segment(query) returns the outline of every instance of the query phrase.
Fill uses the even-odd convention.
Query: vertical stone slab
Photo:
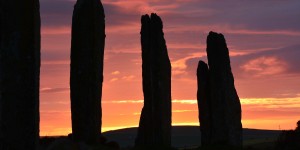
[[[142,62],[143,60],[142,69],[143,83],[144,101],[144,105],[141,116],[138,131],[137,137],[135,142],[136,146],[147,147],[171,147],[171,66],[164,37],[162,21],[160,17],[155,14],[151,14],[151,17],[147,15],[142,16],[141,23],[142,23],[141,34],[142,56]]]
[[[77,0],[73,11],[72,30],[71,53],[71,70],[70,79],[71,101],[72,129],[73,137],[75,141],[80,141],[90,143],[95,143],[98,137],[101,133],[102,116],[101,103],[102,92],[103,74],[103,64],[105,40],[105,19],[103,6],[100,0]]]
[[[206,63],[202,61],[199,61],[197,71],[197,76],[198,86],[197,97],[199,117],[200,126],[201,134],[201,145],[203,146],[210,145],[211,143],[211,102],[209,90],[209,72],[208,67]]]
[[[207,52],[209,68],[210,95],[211,100],[212,124],[212,144],[226,145],[235,146],[242,146],[242,135],[241,112],[241,104],[234,85],[234,79],[231,70],[230,62],[229,53],[224,36],[221,34],[210,32],[207,38]]]
[[[0,3],[0,149],[11,150],[36,150],[38,145],[39,131],[39,88],[40,66],[40,23],[39,0],[28,0],[24,1],[14,0],[1,0]]]

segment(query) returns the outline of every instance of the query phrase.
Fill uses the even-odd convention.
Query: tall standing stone
[[[142,16],[141,21],[142,25],[141,32],[142,58],[143,94],[144,92],[144,105],[140,119],[140,122],[138,130],[138,134],[135,142],[136,146],[153,147],[161,146],[164,147],[171,147],[171,66],[164,37],[162,21],[160,17],[155,14],[151,14],[151,17],[147,15]]]
[[[239,147],[242,146],[242,135],[241,112],[241,104],[234,85],[234,79],[231,70],[230,62],[229,53],[224,36],[221,34],[210,32],[207,38],[207,52],[209,68],[209,79],[211,104],[212,120],[212,133],[211,142],[214,144],[226,145],[235,146]]]
[[[24,1],[16,0],[1,0],[0,5],[0,149],[11,150],[36,150],[38,145],[39,131],[39,87],[40,65],[40,23],[39,0],[28,0]]]
[[[101,104],[102,91],[103,73],[103,62],[105,38],[105,21],[104,10],[100,0],[78,0],[74,8],[72,24],[71,58],[71,70],[70,79],[71,101],[72,129],[73,137],[75,141],[81,141],[91,143],[95,143],[99,134],[101,134],[102,115]]]
[[[209,72],[208,67],[206,63],[202,61],[199,61],[197,71],[197,78],[198,84],[197,99],[199,112],[199,116],[201,135],[201,145],[203,146],[212,144],[211,143],[211,122],[212,120],[211,115],[212,115],[211,108],[212,110],[210,95],[209,90],[210,92],[209,85]]]

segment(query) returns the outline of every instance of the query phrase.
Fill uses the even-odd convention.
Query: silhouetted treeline
[[[297,126],[295,130],[290,130],[282,131],[282,132],[279,137],[276,143],[276,147],[275,150],[299,150],[300,148],[300,119],[297,123]]]

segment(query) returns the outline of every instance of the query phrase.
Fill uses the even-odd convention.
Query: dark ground
[[[118,149],[119,146],[122,149],[130,149],[133,147],[135,138],[137,133],[137,128],[125,128],[127,129],[122,129],[111,131],[104,132],[103,135],[106,138],[101,142],[106,144],[93,146],[89,146],[82,143],[76,144],[69,140],[66,136],[58,137],[42,137],[40,143],[40,150],[81,150],[90,149],[95,150],[99,149],[104,150],[109,150]],[[269,130],[247,129],[243,129],[243,140],[244,150],[254,150],[273,149],[275,142],[278,138],[278,135],[282,132],[278,130]],[[199,147],[201,142],[201,134],[198,126],[173,126],[172,129],[172,147],[182,150],[205,150],[205,148],[200,149]],[[225,149],[223,148],[217,147],[214,149]]]
[[[174,126],[172,129],[172,146],[176,148],[187,148],[196,147],[200,146],[201,140],[201,134],[198,126]],[[276,140],[281,131],[275,130],[268,130],[248,129],[244,129],[243,132],[244,146],[248,146],[257,144],[262,143],[268,143],[272,141]],[[131,147],[134,145],[135,135],[136,137],[137,128],[126,128],[128,129],[123,129],[105,132],[103,134],[109,141],[111,140],[115,141],[119,143],[121,147]]]

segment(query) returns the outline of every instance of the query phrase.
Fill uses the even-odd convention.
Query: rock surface
[[[103,75],[103,62],[105,38],[105,21],[104,10],[100,0],[78,0],[74,8],[72,24],[71,58],[71,75],[70,79],[71,101],[72,127],[73,139],[77,141],[92,143],[96,142],[97,138],[101,132],[102,116],[101,103]]]
[[[208,144],[217,145],[225,145],[237,147],[242,147],[242,135],[241,112],[241,104],[234,85],[234,80],[230,64],[229,52],[226,43],[224,36],[221,34],[210,32],[207,38],[207,52],[209,69],[208,70],[208,81],[206,75],[207,69],[203,63],[199,63],[198,70],[198,102],[200,110],[200,115],[201,129],[208,129],[209,133],[208,135],[206,131],[202,133],[202,139],[207,139],[201,142],[204,145]],[[205,87],[202,83],[207,83],[206,81],[207,80],[209,85]],[[209,89],[204,91],[203,87]]]
[[[0,149],[11,150],[36,150],[38,145],[39,131],[39,88],[40,66],[40,23],[39,0],[28,0],[24,1],[14,0],[2,0],[0,6]]]
[[[135,142],[136,146],[141,146],[152,147],[156,146],[171,147],[171,66],[164,37],[162,21],[160,17],[155,14],[151,14],[151,17],[147,15],[142,16],[141,21],[142,25],[141,32],[142,58],[143,94],[144,92],[144,105],[140,119],[137,137]]]
[[[197,76],[198,86],[197,97],[199,113],[199,116],[201,135],[201,145],[207,145],[211,144],[211,102],[209,90],[209,72],[208,67],[206,63],[202,61],[199,61],[197,71]]]

